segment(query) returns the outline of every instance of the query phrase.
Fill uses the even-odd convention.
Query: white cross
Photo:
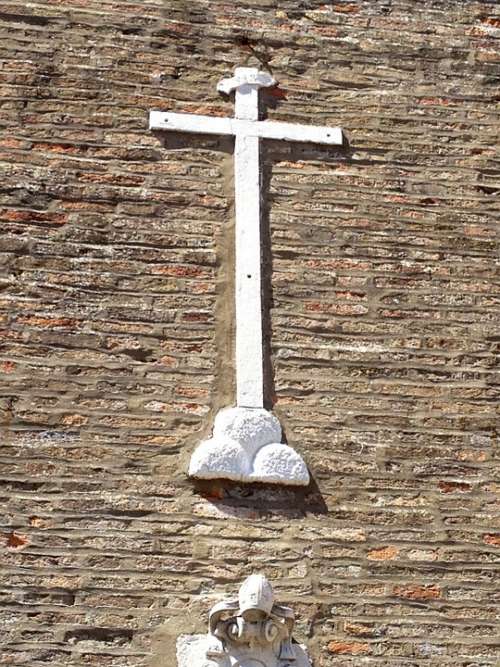
[[[235,249],[236,261],[235,282],[236,320],[236,347],[235,356],[236,368],[237,406],[249,408],[263,408],[263,348],[261,274],[261,222],[260,139],[273,139],[334,145],[342,145],[342,130],[338,128],[312,126],[259,120],[259,88],[273,86],[276,82],[270,75],[253,68],[236,68],[234,78],[219,81],[218,90],[228,94],[235,89],[235,118],[220,117],[152,111],[150,115],[150,129],[235,136],[234,166],[235,176]]]
[[[193,477],[206,479],[223,478],[246,482],[254,481],[280,484],[308,486],[310,478],[307,467],[301,456],[289,445],[282,443],[282,431],[279,421],[274,415],[263,408],[263,347],[261,279],[261,192],[259,143],[262,138],[336,145],[342,144],[342,131],[338,128],[320,127],[259,120],[259,88],[272,86],[276,83],[270,75],[253,68],[237,68],[233,78],[220,81],[217,89],[228,94],[235,89],[235,118],[225,118],[151,111],[150,129],[180,131],[196,133],[230,135],[235,137],[234,167],[235,171],[235,229],[236,259],[235,278],[236,324],[236,406],[223,409],[215,416],[213,437],[200,443],[191,457],[189,473]]]

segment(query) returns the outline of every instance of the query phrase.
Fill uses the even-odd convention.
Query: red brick
[[[9,374],[14,372],[16,368],[17,367],[15,363],[11,361],[2,361],[4,362],[0,362],[0,371]]]
[[[470,492],[472,488],[470,484],[465,483],[453,482],[444,480],[439,482],[439,489],[444,493],[466,492]]]
[[[362,655],[370,653],[370,645],[366,643],[355,642],[339,641],[332,641],[328,643],[328,652],[335,654]]]
[[[14,532],[12,532],[7,535],[6,546],[11,549],[22,549],[28,546],[29,542],[28,537]]]
[[[442,593],[440,588],[436,585],[422,585],[411,584],[403,586],[393,586],[393,595],[412,600],[419,600],[423,601],[437,599],[441,597]]]
[[[399,549],[393,546],[388,546],[386,547],[382,547],[377,549],[373,549],[368,552],[367,557],[370,560],[378,560],[382,561],[395,559],[399,553]]]

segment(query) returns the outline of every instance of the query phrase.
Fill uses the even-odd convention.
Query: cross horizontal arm
[[[249,134],[263,138],[281,140],[334,145],[342,145],[343,141],[342,130],[337,127],[308,126],[283,122],[269,121],[260,121],[250,124],[253,126],[247,130]],[[241,123],[246,121],[236,121]]]
[[[267,121],[252,121],[221,117],[206,116],[193,114],[183,114],[155,111],[150,112],[150,130],[169,130],[204,134],[243,135],[271,139],[335,145],[343,145],[342,128],[301,125],[283,122]]]
[[[231,135],[235,134],[232,124],[232,118],[199,115],[193,114],[175,113],[155,111],[150,111],[150,130],[166,130],[204,134],[214,134]]]

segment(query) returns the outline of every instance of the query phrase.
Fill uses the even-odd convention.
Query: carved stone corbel
[[[178,667],[311,667],[310,661],[303,646],[293,642],[292,635],[294,624],[294,614],[292,609],[275,603],[273,590],[268,580],[262,575],[255,574],[247,578],[240,587],[238,598],[225,600],[215,605],[209,613],[209,630],[207,635],[183,635],[178,639],[177,646]]]

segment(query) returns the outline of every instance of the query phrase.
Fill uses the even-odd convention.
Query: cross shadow
[[[227,135],[219,135],[196,133],[191,133],[173,131],[157,130],[152,130],[151,133],[166,150],[184,150],[201,149],[217,151],[232,155],[234,151],[234,137]]]
[[[309,485],[305,487],[268,484],[258,482],[245,484],[224,479],[203,480],[193,479],[193,484],[196,491],[218,509],[221,513],[229,518],[241,518],[260,519],[272,517],[285,517],[289,519],[301,519],[310,514],[323,515],[328,513],[328,509],[317,483],[311,476]]]
[[[264,403],[266,408],[271,410],[276,402],[276,392],[274,380],[275,375],[272,360],[272,330],[271,313],[274,305],[272,280],[273,270],[272,235],[270,220],[270,212],[273,201],[273,197],[270,193],[274,165],[278,162],[286,160],[291,162],[321,160],[322,164],[338,166],[340,159],[344,160],[349,159],[353,151],[344,136],[344,143],[340,146],[314,146],[309,143],[287,142],[285,146],[281,141],[265,140],[261,142],[261,193],[263,193],[261,214],[262,264],[263,341],[264,355]]]

